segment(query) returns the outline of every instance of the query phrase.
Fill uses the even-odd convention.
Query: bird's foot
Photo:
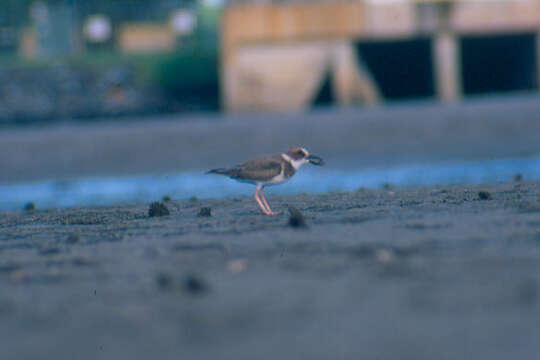
[[[271,210],[269,210],[263,209],[263,213],[266,215],[270,216],[274,216],[283,213],[281,212],[275,212]]]

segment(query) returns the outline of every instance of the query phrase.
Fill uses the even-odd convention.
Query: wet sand
[[[235,164],[258,154],[276,153],[295,146],[304,146],[325,159],[329,167],[344,170],[356,170],[374,166],[453,161],[533,157],[540,155],[540,96],[535,94],[517,96],[491,97],[452,104],[420,103],[405,103],[376,108],[340,108],[315,110],[310,113],[221,115],[212,114],[182,115],[88,123],[70,123],[40,127],[0,129],[0,185],[40,180],[59,180],[86,177],[149,174],[163,174],[206,170]]]
[[[169,216],[148,217],[149,204],[128,204],[116,207],[0,212],[0,359],[359,359],[537,359],[540,347],[540,182],[516,181],[497,184],[370,190],[314,195],[268,196],[273,209],[285,212],[275,218],[261,215],[252,198],[238,198],[165,202]],[[287,206],[294,206],[304,215],[307,228],[290,227]],[[211,207],[211,217],[197,216],[202,207]]]

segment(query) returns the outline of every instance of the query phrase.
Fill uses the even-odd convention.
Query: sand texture
[[[540,351],[540,182],[516,181],[498,184],[449,186],[408,189],[363,190],[315,195],[267,196],[273,208],[284,213],[271,218],[260,214],[252,197],[164,202],[170,215],[149,217],[149,204],[128,204],[114,207],[0,212],[0,359],[416,359],[537,359]],[[294,206],[304,218],[297,215],[291,227],[288,206]],[[152,215],[160,215],[160,207],[155,207]]]

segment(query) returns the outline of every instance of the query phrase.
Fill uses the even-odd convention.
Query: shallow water
[[[102,177],[56,181],[45,181],[30,183],[0,186],[0,210],[11,210],[20,209],[29,201],[34,202],[37,208],[57,208],[93,205],[110,205],[129,202],[146,202],[160,199],[166,194],[176,200],[187,199],[195,196],[199,198],[214,198],[234,196],[252,196],[254,187],[224,177],[191,172],[164,175],[121,177]],[[288,182],[279,186],[266,188],[266,194],[324,193],[330,191],[354,190],[361,187],[370,188],[377,188],[387,184],[399,187],[406,187],[470,183],[474,184],[510,181],[517,173],[527,180],[540,180],[540,155],[539,157],[466,162],[453,162],[433,164],[413,164],[388,167],[365,168],[360,170],[346,170],[329,167],[305,167]]]

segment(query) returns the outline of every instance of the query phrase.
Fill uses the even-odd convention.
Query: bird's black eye
[[[304,155],[305,157],[305,153],[301,150],[298,150],[297,153],[298,155],[303,157]]]

